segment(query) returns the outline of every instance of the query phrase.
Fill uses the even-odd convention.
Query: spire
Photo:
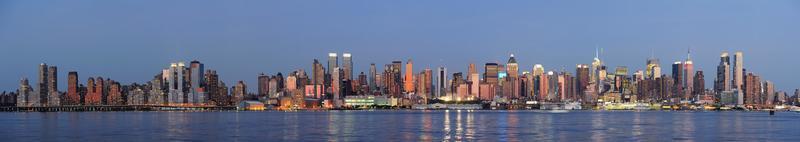
[[[596,48],[596,52],[595,55],[596,53],[595,58],[597,58],[599,59],[599,49],[597,45],[594,47]]]
[[[690,46],[687,51],[687,61],[691,61],[691,46]]]
[[[511,54],[509,59],[508,62],[509,63],[517,63],[517,61],[515,59],[514,54]]]

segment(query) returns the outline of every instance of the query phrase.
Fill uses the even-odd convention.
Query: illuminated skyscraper
[[[714,84],[714,91],[720,93],[724,91],[728,91],[732,89],[731,86],[732,80],[731,82],[730,68],[731,70],[730,63],[730,58],[728,54],[728,52],[723,52],[720,56],[720,62],[718,66],[717,67],[717,71],[716,78]]]
[[[29,84],[29,82],[27,78],[22,78],[20,81],[20,85],[17,91],[17,95],[16,106],[19,107],[26,107],[35,106],[35,104],[37,104],[40,97],[36,94],[34,93],[33,89]]]
[[[504,94],[510,98],[519,98],[520,92],[519,70],[519,67],[517,62],[513,54],[511,54],[508,61],[506,65],[507,69],[508,78],[504,80],[506,80],[506,84],[504,84],[504,88],[508,88],[509,89],[505,90],[506,94]]]
[[[205,87],[205,74],[204,76],[205,71],[204,64],[203,64],[198,61],[195,60],[190,62],[190,66],[189,71],[190,75],[189,79],[190,85],[190,92],[187,96],[188,103],[197,104],[205,104],[207,96],[207,93]]]
[[[761,95],[763,103],[761,103],[770,106],[774,105],[775,99],[775,88],[774,83],[773,83],[770,81],[764,81],[763,86],[763,95]]]
[[[761,98],[762,92],[761,81],[760,77],[752,73],[748,73],[745,78],[743,87],[744,89],[744,104],[749,105],[754,105],[761,104],[762,100],[761,102],[762,96]]]
[[[686,100],[690,99],[692,97],[692,93],[694,89],[693,81],[694,77],[694,68],[693,63],[691,57],[691,51],[689,51],[687,55],[687,59],[684,63],[684,85],[684,95],[683,99]]]
[[[85,105],[102,105],[102,97],[104,92],[106,92],[105,89],[103,82],[104,82],[102,78],[98,77],[96,81],[94,78],[90,77],[87,82],[87,91],[85,97]]]
[[[185,64],[182,61],[177,63],[172,63],[163,76],[166,78],[169,87],[168,94],[168,103],[174,105],[185,103],[184,99],[186,92],[184,88],[186,87],[184,83],[185,83],[185,79],[184,72],[186,72]]]
[[[80,101],[81,97],[79,93],[78,73],[74,71],[72,71],[68,73],[68,78],[67,87],[68,85],[67,91],[67,95],[65,96],[65,100],[64,104],[67,105],[78,105],[82,103]]]
[[[334,69],[339,67],[338,64],[338,57],[337,53],[329,53],[328,58],[328,63],[327,67],[328,71],[327,73],[331,75]]]
[[[470,63],[468,67],[468,73],[467,80],[473,80],[472,78],[472,74],[478,74],[476,67],[474,63]]]
[[[406,64],[404,82],[404,92],[410,93],[414,93],[415,92],[415,88],[414,84],[415,84],[414,80],[413,71],[413,63],[411,59],[410,58]]]
[[[353,80],[353,66],[352,55],[349,53],[342,53],[343,61],[342,65],[344,74],[343,78],[349,80]]]
[[[652,80],[661,76],[660,73],[660,64],[659,59],[655,58],[651,58],[647,60],[647,64],[646,66],[647,68],[645,73],[646,77],[644,78]]]
[[[318,60],[314,59],[312,67],[312,78],[313,80],[311,84],[313,85],[312,87],[313,95],[318,99],[322,96],[322,92],[324,92],[325,73],[325,69],[321,63],[320,64]]]
[[[741,90],[743,90],[744,81],[744,77],[743,58],[743,54],[741,51],[737,51],[734,56],[733,73],[733,88]]]
[[[583,99],[585,96],[585,92],[588,86],[589,86],[590,78],[589,65],[583,64],[578,64],[576,68],[576,74],[577,76],[575,82],[576,82],[575,89],[577,94],[580,99]]]

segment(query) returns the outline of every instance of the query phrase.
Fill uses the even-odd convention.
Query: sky
[[[380,68],[394,60],[413,60],[415,73],[424,68],[446,67],[452,72],[466,72],[469,63],[476,63],[480,69],[487,62],[505,63],[511,53],[515,54],[521,70],[531,70],[534,64],[543,64],[546,70],[565,70],[573,72],[576,64],[589,64],[594,57],[596,47],[604,48],[602,58],[611,69],[617,66],[628,66],[632,71],[644,69],[646,59],[652,56],[661,59],[662,73],[669,74],[672,62],[685,59],[690,48],[696,69],[705,71],[706,88],[712,88],[720,53],[724,51],[743,51],[745,69],[775,83],[777,89],[793,93],[795,88],[800,88],[799,66],[795,57],[800,53],[800,1],[792,0],[753,1],[749,0],[654,0],[650,1],[630,0],[505,0],[501,1],[463,0],[309,0],[296,1],[260,0],[221,1],[203,0],[82,0],[58,1],[2,0],[0,7],[0,91],[13,91],[17,89],[19,80],[25,76],[35,84],[38,64],[43,63],[59,66],[59,88],[66,91],[66,76],[68,71],[78,71],[81,84],[89,77],[109,77],[122,83],[146,82],[172,62],[198,60],[204,63],[207,69],[214,69],[230,87],[239,79],[255,87],[258,73],[286,73],[298,69],[310,70],[314,58],[326,63],[328,52],[352,52],[356,72],[368,72],[369,64],[376,63]]]

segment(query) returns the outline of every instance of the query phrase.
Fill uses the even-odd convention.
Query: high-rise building
[[[322,95],[323,89],[324,91],[325,73],[325,69],[323,66],[318,60],[314,59],[312,72],[313,70],[312,77],[313,77],[312,86],[313,95],[316,96],[313,98],[319,99]]]
[[[238,81],[236,85],[230,90],[234,91],[231,93],[232,97],[232,100],[233,104],[237,104],[237,103],[242,101],[247,93],[246,84],[243,82],[245,81]]]
[[[473,80],[472,75],[473,74],[478,74],[476,67],[474,63],[470,63],[468,67],[468,73],[467,80]]]
[[[49,91],[48,90],[48,80],[47,76],[48,74],[47,68],[48,69],[47,65],[45,63],[41,63],[43,64],[40,64],[38,69],[39,69],[37,84],[36,92],[38,97],[39,97],[38,101],[40,101],[35,104],[43,105],[47,105]]]
[[[484,78],[484,82],[488,84],[492,84],[497,85],[499,82],[499,67],[497,63],[486,63],[485,66]]]
[[[431,69],[429,68],[425,68],[427,69],[423,70],[424,76],[423,74],[424,82],[420,84],[424,84],[425,92],[422,93],[427,97],[425,98],[430,98],[430,97],[433,93],[433,73]]]
[[[646,77],[644,78],[652,80],[661,76],[660,73],[660,63],[659,59],[655,58],[650,58],[647,60],[647,64],[646,66],[647,68],[645,73]]]
[[[576,83],[576,87],[575,89],[580,98],[585,98],[585,92],[588,86],[589,86],[590,78],[589,65],[583,64],[578,64],[576,68],[576,74],[577,76],[575,81]]]
[[[48,106],[59,106],[61,101],[60,98],[60,93],[58,89],[58,78],[57,80],[58,74],[57,67],[55,66],[50,66],[47,71],[48,73],[47,77],[48,95]]]
[[[744,104],[749,105],[755,105],[760,104],[761,100],[762,90],[760,77],[752,73],[748,73],[745,78],[743,87],[744,93]]]
[[[349,80],[353,80],[353,66],[352,55],[349,53],[343,53],[342,55],[343,59],[342,68],[343,66],[343,71],[344,75],[343,78]]]
[[[687,55],[687,59],[684,63],[684,81],[684,95],[683,99],[686,100],[690,99],[692,96],[694,85],[693,86],[694,73],[695,73],[693,69],[694,69],[693,62],[691,58],[691,52],[689,51]]]
[[[184,73],[186,72],[186,68],[184,62],[180,62],[176,63],[171,63],[170,67],[166,69],[163,75],[166,78],[169,89],[168,90],[168,103],[172,105],[177,105],[185,103],[185,96],[187,93],[185,81],[185,77]]]
[[[257,86],[258,84],[257,90],[258,88],[258,96],[261,97],[268,97],[270,92],[269,86],[270,76],[267,75],[263,73],[262,73],[258,75],[258,79]]]
[[[732,89],[731,86],[732,82],[730,72],[731,74],[730,67],[730,58],[727,51],[720,54],[720,62],[718,66],[717,67],[717,71],[716,78],[714,82],[714,91],[720,93],[724,91],[728,91]]]
[[[763,95],[761,96],[762,98],[763,103],[761,103],[769,106],[774,105],[775,99],[775,88],[774,83],[773,83],[770,81],[764,81],[763,86]]]
[[[376,78],[378,74],[377,75],[377,71],[375,63],[371,63],[369,72],[368,79],[369,93],[371,94],[373,91],[378,89],[377,80]]]
[[[68,79],[67,86],[68,86],[67,90],[67,94],[65,97],[64,105],[78,105],[82,103],[80,101],[81,97],[79,93],[78,73],[74,71],[72,71],[68,73]]]
[[[95,82],[95,79],[91,77],[87,79],[87,92],[85,96],[85,105],[101,105],[102,103],[102,98],[104,90],[103,83],[103,78],[98,78]]]
[[[696,98],[700,98],[698,96],[704,95],[705,91],[705,81],[703,71],[696,71],[696,73],[693,79],[693,84],[692,82],[693,88],[692,97]]]
[[[545,70],[542,64],[535,64],[533,67],[532,73],[534,76],[538,76],[545,75],[545,71],[543,70]]]
[[[125,105],[125,103],[122,94],[122,90],[121,85],[117,82],[113,80],[109,79],[106,80],[106,81],[109,85],[108,93],[106,99],[106,105]]]
[[[204,64],[203,64],[196,60],[190,62],[189,73],[190,73],[189,77],[190,87],[190,93],[187,97],[188,103],[195,104],[205,104],[207,96],[207,94],[205,86],[206,84],[204,78],[205,80],[205,74],[204,76],[205,71]]]
[[[436,80],[437,81],[436,86],[436,93],[435,97],[438,98],[447,94],[446,92],[447,92],[448,81],[447,76],[448,76],[447,69],[444,67],[439,67],[437,71]]]
[[[739,51],[734,54],[733,74],[733,88],[741,90],[743,90],[744,80],[744,76],[743,57],[743,53],[740,51]]]
[[[415,92],[415,88],[414,84],[415,84],[414,80],[413,71],[413,63],[411,59],[410,58],[406,64],[404,80],[404,92],[410,93],[414,93]]]
[[[338,64],[338,57],[337,53],[329,53],[328,56],[328,63],[327,67],[328,71],[326,72],[331,75],[334,69],[339,67]]]
[[[163,74],[158,74],[153,77],[153,79],[149,82],[150,88],[147,99],[147,104],[154,105],[163,105],[165,101],[164,98],[165,93],[165,89],[163,88],[166,88],[164,81]],[[206,73],[206,77],[209,82],[215,81],[216,80],[211,80],[208,76],[212,73],[208,72],[210,73]],[[210,89],[209,92],[213,92],[216,91],[214,89]],[[213,103],[214,99],[214,98],[213,93],[211,97]],[[87,95],[88,93],[90,91],[87,91]],[[212,87],[211,85],[208,87]]]
[[[685,82],[684,75],[684,67],[683,62],[679,61],[677,61],[673,63],[672,68],[672,76],[674,83],[673,95],[680,95],[684,94],[683,90]],[[669,96],[672,97],[677,97],[675,96]]]
[[[27,78],[22,78],[20,81],[20,85],[17,91],[17,95],[16,104],[17,107],[27,107],[36,106],[40,97],[36,94],[34,93],[33,89],[29,84],[29,82]]]
[[[507,83],[503,85],[508,87],[504,87],[504,88],[508,88],[505,95],[513,99],[521,97],[520,94],[520,88],[519,71],[519,67],[517,62],[513,54],[511,54],[508,61],[506,65],[507,69],[507,73],[508,75],[507,79],[505,79]]]

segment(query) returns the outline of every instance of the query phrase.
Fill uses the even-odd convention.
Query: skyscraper
[[[349,80],[353,80],[353,66],[352,55],[349,53],[344,53],[342,55],[343,59],[342,68],[343,66],[344,77],[342,78]]]
[[[685,71],[684,72],[684,67],[685,67],[681,61],[677,61],[673,63],[672,68],[672,75],[674,83],[674,88],[672,94],[674,96],[669,96],[672,97],[677,97],[674,95],[677,95],[683,97],[682,94],[684,94],[683,90],[685,82],[684,75],[683,75]]]
[[[245,85],[244,81],[238,81],[238,83],[230,90],[234,91],[231,93],[232,97],[232,100],[231,100],[234,104],[242,101],[247,93],[246,84]]]
[[[447,69],[444,67],[439,67],[437,71],[437,75],[436,80],[437,80],[436,87],[436,93],[435,97],[438,98],[442,96],[447,94],[447,85],[448,87],[447,81],[448,83],[447,74]]]
[[[49,91],[48,90],[48,79],[47,77],[48,73],[47,69],[48,69],[47,65],[45,63],[41,63],[43,64],[40,64],[38,69],[39,69],[37,84],[36,92],[38,97],[39,97],[39,102],[35,103],[41,105],[43,105],[41,106],[47,105]]]
[[[654,80],[656,78],[660,77],[660,64],[659,59],[650,57],[647,61],[647,65],[646,66],[647,68],[645,74],[646,72],[646,79]]]
[[[406,64],[404,82],[404,92],[410,93],[414,93],[415,92],[415,88],[414,84],[415,84],[414,80],[413,71],[413,63],[411,59],[410,58]]]
[[[187,97],[188,103],[197,104],[204,104],[206,99],[207,92],[205,90],[205,77],[204,72],[205,74],[204,64],[203,64],[196,60],[190,62],[190,68],[189,70],[190,76],[189,80],[190,84],[190,93]]]
[[[169,87],[168,92],[168,103],[172,105],[178,105],[184,103],[184,98],[186,94],[185,87],[185,77],[184,73],[186,70],[185,65],[182,61],[177,63],[171,63],[170,67],[166,71],[163,75],[166,79]]]
[[[746,105],[756,105],[761,103],[762,101],[761,102],[762,96],[761,98],[762,92],[761,81],[760,77],[752,73],[748,73],[745,78],[743,87],[744,89],[744,100]]]
[[[695,73],[693,69],[694,69],[693,62],[691,58],[691,52],[689,51],[687,55],[687,59],[684,63],[684,88],[684,95],[683,99],[686,100],[690,99],[692,96],[694,85],[693,86],[694,73]]]
[[[590,80],[589,65],[583,64],[578,64],[576,68],[576,75],[577,75],[575,83],[576,89],[575,87],[576,92],[579,96],[577,97],[581,98],[585,98],[585,92],[587,88],[589,85]]]
[[[67,105],[77,105],[81,104],[80,100],[79,89],[78,77],[78,73],[74,71],[72,71],[68,73],[68,80],[67,84],[68,88],[67,91],[67,95],[65,96],[65,100],[64,104]]]
[[[720,54],[720,62],[718,66],[717,67],[717,71],[716,78],[714,84],[714,91],[720,93],[724,91],[728,91],[732,89],[731,86],[732,80],[731,82],[730,67],[730,58],[727,51]]]
[[[769,106],[774,105],[775,99],[775,88],[774,83],[773,83],[770,81],[764,81],[763,86],[763,95],[761,96],[762,98],[763,103],[761,103]]]
[[[328,72],[327,72],[328,74],[332,74],[334,69],[339,67],[338,64],[338,57],[337,53],[329,53],[328,58],[328,64],[327,66]]]
[[[693,84],[692,82],[693,88],[692,93],[692,97],[699,98],[698,96],[704,95],[705,91],[705,81],[703,71],[696,71],[696,73],[693,79]]]
[[[258,80],[257,84],[258,94],[259,97],[268,97],[270,94],[269,84],[270,80],[270,76],[267,75],[263,73],[262,73],[258,75]]]
[[[470,63],[468,67],[468,73],[467,80],[473,80],[472,78],[472,74],[478,74],[476,67],[474,63]]]
[[[38,102],[39,97],[38,94],[35,94],[32,87],[29,84],[29,82],[27,78],[22,78],[20,81],[20,85],[17,91],[17,95],[16,104],[17,107],[26,107],[35,106]]]
[[[514,54],[511,54],[508,61],[506,65],[507,69],[507,72],[508,76],[506,80],[506,84],[504,84],[505,88],[509,88],[509,90],[506,90],[506,94],[504,94],[510,98],[519,98],[520,90],[519,71],[519,67],[517,62],[514,56]]]
[[[371,63],[368,77],[368,82],[369,90],[368,90],[370,93],[378,89],[377,80],[376,78],[378,74],[377,75],[377,71],[375,63]]]
[[[733,88],[740,90],[743,90],[744,78],[743,58],[743,54],[741,51],[737,51],[734,56],[733,75]]]
[[[322,95],[323,89],[324,91],[325,73],[325,69],[321,63],[320,64],[318,60],[314,59],[312,67],[313,74],[312,72],[313,79],[312,84],[313,86],[313,91],[315,98],[319,99]]]
[[[484,81],[485,83],[490,84],[496,85],[499,83],[498,76],[499,71],[498,64],[496,63],[487,63],[485,64]]]

